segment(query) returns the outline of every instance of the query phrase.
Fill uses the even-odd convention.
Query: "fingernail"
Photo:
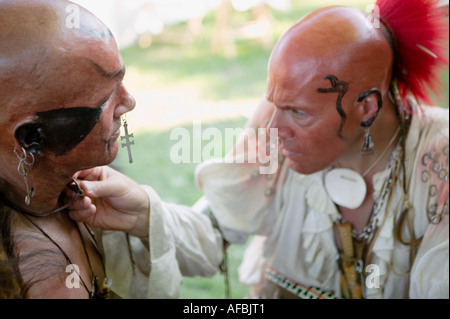
[[[84,182],[83,181],[82,187],[85,193],[90,193],[92,189],[88,183]]]

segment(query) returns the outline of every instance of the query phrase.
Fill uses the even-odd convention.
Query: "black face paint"
[[[84,140],[98,122],[104,106],[102,105],[96,108],[80,107],[53,110],[36,114],[37,121],[33,124],[37,127],[35,135],[39,134],[39,139],[35,139],[33,143],[42,144],[42,148],[39,152],[51,152],[59,156],[66,154]]]
[[[339,93],[339,95],[336,103],[336,107],[338,112],[342,119],[338,132],[338,136],[342,138],[342,130],[345,123],[347,117],[346,114],[343,109],[342,104],[343,97],[344,97],[348,90],[348,83],[341,81],[339,81],[337,77],[333,75],[328,75],[323,79],[326,79],[330,81],[332,86],[332,88],[325,89],[319,88],[318,91],[320,93]]]

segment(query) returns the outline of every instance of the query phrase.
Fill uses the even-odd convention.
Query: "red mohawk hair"
[[[437,1],[427,0],[378,0],[376,4],[380,14],[380,20],[388,28],[392,35],[394,50],[394,78],[397,82],[400,95],[405,104],[407,96],[410,92],[420,102],[432,104],[431,91],[440,96],[439,89],[443,86],[440,75],[441,67],[448,66],[447,47],[443,44],[448,43],[448,22],[437,6]]]

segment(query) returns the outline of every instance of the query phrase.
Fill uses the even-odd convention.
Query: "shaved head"
[[[365,13],[357,9],[346,7],[328,7],[309,14],[288,30],[279,41],[273,51],[269,65],[269,81],[273,81],[282,86],[297,83],[299,89],[305,84],[315,83],[315,89],[326,85],[325,76],[332,75],[348,83],[350,92],[354,94],[360,94],[372,88],[377,88],[385,94],[389,88],[393,58],[390,46],[381,30],[375,28],[368,24]]]
[[[25,186],[17,174],[17,157],[14,152],[32,154],[35,160],[32,172],[37,193],[34,202],[38,211],[56,199],[75,172],[88,168],[110,164],[116,156],[119,148],[117,140],[120,134],[121,116],[135,107],[135,102],[122,83],[126,71],[115,40],[107,26],[89,11],[69,1],[63,0],[0,0],[0,135],[2,139],[0,146],[0,157],[5,164],[0,175],[0,189],[13,202],[20,202]]]
[[[319,9],[309,14],[295,24],[280,38],[271,54],[268,69],[267,100],[276,107],[269,127],[278,129],[280,141],[285,155],[289,158],[291,167],[298,172],[308,174],[325,168],[334,163],[351,159],[359,156],[361,141],[366,127],[371,127],[375,120],[380,118],[380,112],[383,108],[382,120],[377,122],[376,127],[395,120],[395,113],[389,98],[393,64],[393,52],[390,44],[382,29],[373,27],[363,12],[355,8],[336,6]]]
[[[42,103],[40,97],[48,94],[47,89],[54,89],[49,81],[57,72],[63,75],[69,59],[101,59],[101,46],[105,47],[111,43],[112,35],[108,28],[98,19],[88,11],[78,6],[79,26],[70,25],[70,6],[75,6],[71,2],[59,0],[0,0],[0,106],[2,110],[1,122],[9,121],[11,117],[34,108],[37,103]],[[95,43],[99,48],[98,56],[87,47]],[[34,111],[44,111],[47,106],[42,105],[42,109]],[[18,90],[22,91],[20,95],[16,94]],[[43,87],[47,88],[39,92]],[[58,81],[62,80],[59,75]]]

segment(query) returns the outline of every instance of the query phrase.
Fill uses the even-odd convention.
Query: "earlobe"
[[[368,119],[364,121],[361,124],[362,127],[370,127],[378,115],[383,105],[382,96],[379,90],[373,89],[362,94],[358,99],[358,103],[363,103],[364,114],[364,118]]]
[[[44,151],[44,145],[45,141],[43,131],[38,123],[25,123],[17,128],[15,131],[15,137],[19,145],[29,153],[38,154],[42,154]]]

